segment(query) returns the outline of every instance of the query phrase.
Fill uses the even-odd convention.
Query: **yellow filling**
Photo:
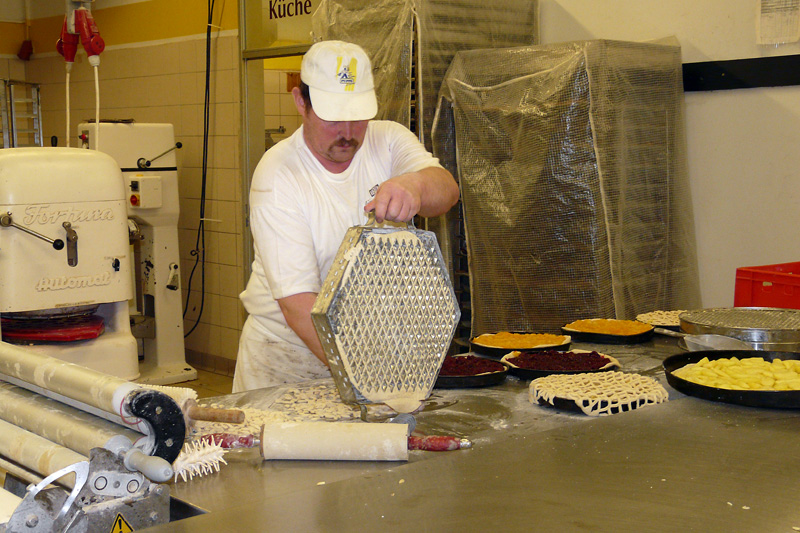
[[[715,388],[735,390],[752,390],[775,391],[800,390],[800,361],[776,359],[770,362],[758,357],[739,359],[735,357],[710,360],[705,357],[696,363],[687,365],[673,372],[675,376],[694,383]]]
[[[652,325],[630,320],[604,319],[585,319],[576,321],[566,325],[565,328],[581,332],[616,335],[634,335],[647,332],[654,328]]]
[[[531,334],[503,332],[492,334],[484,334],[473,339],[473,343],[488,347],[516,349],[523,349],[549,345],[559,345],[563,344],[567,341],[567,337],[563,335],[545,334]]]

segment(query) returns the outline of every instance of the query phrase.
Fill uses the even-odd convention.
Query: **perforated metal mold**
[[[312,319],[328,360],[339,393],[345,403],[362,404],[385,403],[398,412],[413,412],[429,396],[460,317],[460,310],[435,235],[423,229],[367,226],[355,226],[348,230],[312,309]]]
[[[789,351],[800,351],[800,310],[794,309],[742,307],[716,308],[694,310],[681,313],[679,318],[682,329],[691,334],[716,334],[734,337],[749,343],[758,350]]]

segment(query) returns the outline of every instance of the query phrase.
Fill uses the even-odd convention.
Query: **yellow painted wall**
[[[0,22],[0,55],[16,55],[20,48],[21,44],[25,38],[25,25],[21,23]]]
[[[94,10],[92,13],[101,35],[107,46],[162,40],[206,33],[207,11],[208,2],[199,0],[151,0],[144,2]],[[59,38],[64,16],[58,16],[31,20],[31,38],[34,48],[34,53],[54,52],[56,42]],[[0,23],[0,54],[16,54],[25,37],[25,25],[21,23]],[[214,24],[220,26],[221,31],[238,29],[238,0],[215,1]]]

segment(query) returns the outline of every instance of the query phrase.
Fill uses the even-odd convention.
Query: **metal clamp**
[[[78,242],[78,236],[74,229],[72,229],[70,222],[63,222],[62,226],[66,230],[67,236],[67,259],[68,265],[73,267],[77,265],[78,261],[78,250],[77,246]]]

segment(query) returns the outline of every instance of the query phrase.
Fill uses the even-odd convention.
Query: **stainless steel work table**
[[[503,385],[486,389],[434,391],[440,404],[457,403],[418,414],[419,428],[432,433],[464,434],[474,441],[473,449],[448,452],[413,452],[407,463],[370,462],[262,461],[255,450],[237,450],[226,455],[229,464],[217,474],[172,486],[172,495],[210,512],[161,526],[151,531],[445,531],[524,530],[579,531],[721,531],[790,532],[800,530],[800,412],[742,407],[687,397],[668,387],[670,402],[608,417],[592,418],[531,405],[527,399],[527,382],[509,378]],[[667,355],[681,351],[669,340],[657,338],[646,344],[634,346],[573,345],[616,355],[625,368],[663,379],[660,363]],[[235,402],[266,393],[267,389],[224,398]]]

